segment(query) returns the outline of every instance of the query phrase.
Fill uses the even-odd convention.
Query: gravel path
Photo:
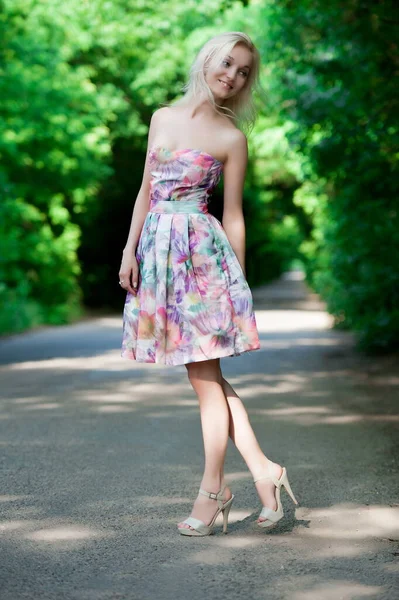
[[[330,330],[331,320],[316,296],[308,292],[298,272],[287,273],[280,281],[253,291],[262,350],[222,360],[224,375],[242,397],[266,455],[287,467],[291,484],[300,504],[297,508],[283,491],[286,517],[269,534],[253,524],[261,507],[244,463],[232,445],[228,449],[226,476],[236,496],[226,537],[218,526],[215,535],[201,539],[179,536],[175,524],[187,516],[197,492],[203,465],[201,434],[197,403],[184,368],[139,364],[119,358],[121,324],[120,317],[100,318],[61,328],[48,328],[2,340],[0,348],[0,554],[0,600],[325,600],[392,599],[399,597],[397,560],[399,529],[397,448],[399,357],[368,358],[356,353],[350,333]]]

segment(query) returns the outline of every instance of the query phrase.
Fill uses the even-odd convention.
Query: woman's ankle
[[[252,465],[250,470],[254,480],[255,479],[268,475],[270,470],[274,468],[274,465],[280,466],[276,463],[264,456],[258,460],[256,464]]]
[[[215,493],[219,492],[223,486],[223,478],[219,476],[218,477],[210,476],[203,476],[200,486],[200,487],[206,491],[210,492]]]

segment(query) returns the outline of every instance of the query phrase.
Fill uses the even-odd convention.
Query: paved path
[[[295,508],[287,495],[283,495],[286,518],[269,534],[253,524],[260,507],[251,479],[239,454],[230,445],[227,460],[227,477],[236,495],[229,532],[204,538],[181,537],[174,525],[188,514],[198,488],[203,463],[198,408],[183,366],[169,369],[154,365],[142,365],[119,358],[120,318],[104,318],[59,328],[49,328],[4,340],[0,348],[1,407],[0,420],[0,596],[2,600],[324,600],[391,599],[399,596],[393,585],[398,579],[398,536],[399,524],[397,459],[394,432],[399,420],[394,411],[399,389],[398,360],[393,357],[365,358],[355,352],[351,334],[330,330],[330,320],[316,296],[309,294],[297,273],[289,273],[282,280],[254,291],[262,350],[222,361],[224,373],[244,400],[264,450],[272,459],[286,465],[300,506]]]

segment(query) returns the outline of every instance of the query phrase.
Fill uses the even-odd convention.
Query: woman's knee
[[[208,381],[213,383],[218,382],[216,383],[222,384],[223,378],[220,367],[220,363],[219,359],[217,359],[204,361],[185,364],[187,370],[189,381],[193,383],[200,381]]]

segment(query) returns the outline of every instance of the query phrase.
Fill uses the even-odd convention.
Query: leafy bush
[[[0,16],[0,57],[2,68],[0,83],[0,282],[1,333],[13,332],[42,323],[63,323],[79,314],[81,296],[78,280],[80,270],[77,256],[79,229],[72,221],[71,215],[89,203],[96,193],[96,185],[110,170],[102,163],[110,150],[108,129],[103,125],[110,108],[100,108],[104,101],[88,78],[88,69],[70,66],[65,59],[68,47],[66,21],[60,26],[62,11],[57,13],[57,20],[50,16],[44,2],[17,0],[12,2],[2,0]]]
[[[76,257],[76,251],[79,240],[79,232],[76,226],[68,222],[60,235],[55,236],[44,215],[35,207],[18,198],[17,200],[7,200],[0,205],[0,299],[1,309],[0,332],[18,332],[27,327],[44,323],[58,324],[67,322],[71,318],[80,314],[80,291],[75,281],[79,271]]]
[[[293,126],[286,133],[300,164],[302,186],[294,193],[294,203],[310,217],[313,225],[310,234],[305,236],[300,248],[306,262],[308,279],[326,301],[339,326],[352,328],[356,333],[360,348],[376,351],[386,351],[399,347],[399,216],[398,203],[399,181],[396,157],[399,138],[397,119],[398,104],[395,77],[398,61],[393,0],[369,4],[356,0],[349,4],[336,0],[326,4],[319,0],[302,0],[296,3],[286,0],[277,3],[263,2],[248,8],[254,20],[265,23],[267,34],[258,38],[264,55],[268,57],[268,92],[271,100],[279,109],[281,120],[289,119]]]

